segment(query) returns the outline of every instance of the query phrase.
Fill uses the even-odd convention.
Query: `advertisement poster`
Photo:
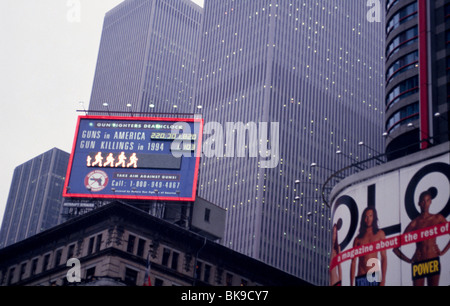
[[[111,117],[82,116],[79,119],[64,189],[64,197],[75,198],[94,198],[150,200],[195,201],[201,145],[203,121],[199,119]]]
[[[350,186],[336,196],[332,208],[333,234],[330,268],[330,286],[450,286],[450,155],[447,154],[387,173]]]

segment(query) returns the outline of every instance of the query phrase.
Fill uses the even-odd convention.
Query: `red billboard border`
[[[204,119],[190,118],[178,118],[156,117],[130,117],[108,116],[95,116],[87,115],[78,117],[76,129],[74,137],[72,149],[67,170],[63,193],[63,198],[94,199],[107,199],[114,200],[112,199],[133,200],[147,200],[170,201],[178,201],[195,202],[196,196],[197,186],[201,154],[203,131]],[[106,195],[78,194],[71,194],[67,192],[73,165],[73,160],[75,152],[81,120],[85,119],[96,120],[110,120],[133,121],[179,122],[200,123],[198,143],[198,147],[195,154],[196,160],[194,178],[192,192],[192,196],[189,198],[163,197],[156,196],[120,195],[116,196]]]

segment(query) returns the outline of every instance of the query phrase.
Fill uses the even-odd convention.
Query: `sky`
[[[124,0],[0,0],[0,36],[2,40],[0,50],[0,145],[1,151],[0,190],[0,224],[2,221],[14,170],[18,166],[39,155],[55,147],[67,152],[71,152],[77,117],[83,114],[78,111],[89,106],[90,97],[105,13]],[[195,0],[199,5],[203,6],[203,0]]]

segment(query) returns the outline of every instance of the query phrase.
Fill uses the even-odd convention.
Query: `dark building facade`
[[[222,156],[213,155],[202,159],[199,191],[199,195],[227,209],[228,217],[224,245],[316,284],[328,285],[329,246],[327,242],[331,234],[330,210],[322,198],[321,185],[333,172],[359,160],[364,160],[383,150],[384,94],[384,22],[368,22],[367,15],[369,8],[366,1],[289,1],[281,0],[235,1],[209,0],[205,1],[197,88],[195,102],[202,107],[205,123],[218,122],[215,130],[206,128],[205,140],[232,139],[232,131],[226,129],[227,122],[242,124],[237,134],[247,134],[246,155],[240,158],[236,149]],[[228,150],[233,144],[227,142],[223,147]],[[357,146],[362,141],[369,147]],[[248,141],[253,136],[254,142]]]
[[[89,110],[119,111],[127,113],[134,112],[191,112],[198,51],[198,34],[202,19],[202,8],[188,0],[173,1],[167,0],[126,0],[106,14],[104,22],[93,86],[91,96]]]
[[[386,21],[386,153],[389,159],[393,159],[401,157],[449,140],[449,126],[448,119],[450,100],[450,6],[450,1],[446,0],[429,1],[423,0],[388,0],[386,4],[387,15]]]
[[[22,240],[57,225],[62,222],[61,215],[63,207],[63,199],[62,194],[69,158],[69,154],[56,148],[42,154],[19,166],[15,169],[1,228],[0,235],[0,247],[4,247]]]
[[[150,285],[158,286],[309,286],[310,284],[293,276],[269,266],[261,262],[233,251],[194,233],[160,219],[129,205],[118,202],[114,202],[70,220],[58,226],[0,250],[0,286],[60,286],[64,285],[97,286],[143,286],[150,276]],[[69,271],[73,266],[69,260],[74,258],[79,261],[79,280],[67,278],[76,274]]]

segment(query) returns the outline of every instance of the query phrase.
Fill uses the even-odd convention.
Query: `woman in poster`
[[[342,220],[340,219],[333,227],[333,242],[331,254],[331,262],[340,252],[340,246],[338,242],[338,229],[341,225],[342,227]],[[342,282],[342,272],[341,265],[339,264],[333,268],[330,272],[330,285],[333,286],[341,286]]]

